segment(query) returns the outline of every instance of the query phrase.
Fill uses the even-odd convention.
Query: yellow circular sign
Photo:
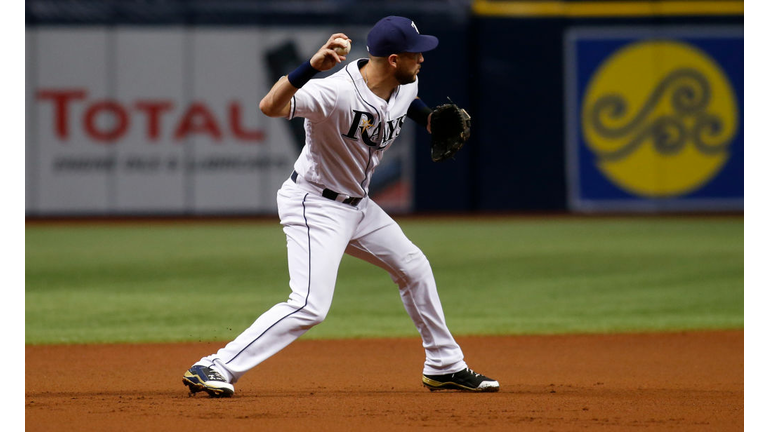
[[[679,41],[640,41],[626,46],[603,63],[591,78],[583,98],[581,122],[585,141],[596,157],[596,164],[600,171],[616,185],[627,192],[646,197],[674,197],[694,191],[707,183],[721,170],[729,156],[728,148],[737,132],[739,115],[734,94],[727,76],[713,59],[696,47]]]

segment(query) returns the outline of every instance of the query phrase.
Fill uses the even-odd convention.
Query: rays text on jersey
[[[354,115],[349,129],[347,133],[342,135],[348,138],[357,140],[359,136],[365,144],[371,147],[384,148],[390,144],[400,133],[405,120],[406,114],[395,119],[384,122],[385,126],[382,129],[382,122],[373,123],[377,120],[373,113],[363,111],[353,110]],[[383,130],[383,137],[380,136]]]

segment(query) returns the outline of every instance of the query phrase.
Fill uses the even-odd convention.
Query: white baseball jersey
[[[380,162],[384,152],[400,133],[409,107],[418,94],[418,81],[398,87],[387,102],[369,90],[359,68],[369,60],[360,59],[351,63],[332,75],[323,79],[313,79],[297,91],[291,102],[291,107],[288,118],[305,117],[306,144],[294,166],[297,173],[306,180],[345,195],[353,197],[365,197],[374,171]]]

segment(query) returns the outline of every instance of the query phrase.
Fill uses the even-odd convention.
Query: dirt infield
[[[202,394],[189,398],[180,376],[193,361],[218,349],[221,343],[66,346],[26,346],[25,418],[27,431],[175,431],[211,430],[230,431],[367,431],[419,430],[546,431],[590,430],[735,431],[744,429],[744,334],[742,330],[664,334],[458,338],[471,367],[501,381],[499,394],[431,393],[419,384],[423,352],[418,339],[298,341],[248,374],[236,385],[236,395],[230,399],[212,399]]]

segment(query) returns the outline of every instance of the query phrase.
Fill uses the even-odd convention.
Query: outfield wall
[[[501,210],[564,209],[587,212],[612,210],[654,212],[669,210],[743,210],[744,145],[743,130],[744,88],[743,2],[568,2],[476,2],[473,35],[480,49],[474,56],[478,88],[472,103],[480,125],[475,136],[481,144],[475,148],[474,167],[478,194],[473,208]]]
[[[28,216],[95,215],[148,215],[273,214],[275,191],[287,177],[302,143],[302,123],[268,119],[258,111],[258,102],[273,82],[307,57],[334,31],[343,30],[354,40],[352,58],[363,57],[366,30],[382,16],[395,14],[413,17],[422,33],[438,35],[441,47],[427,54],[419,94],[434,106],[449,96],[473,115],[472,139],[454,161],[434,165],[429,158],[428,135],[409,124],[377,172],[371,195],[390,211],[594,211],[743,210],[743,2],[473,2],[229,2],[117,2],[28,0],[26,28],[26,211]]]

